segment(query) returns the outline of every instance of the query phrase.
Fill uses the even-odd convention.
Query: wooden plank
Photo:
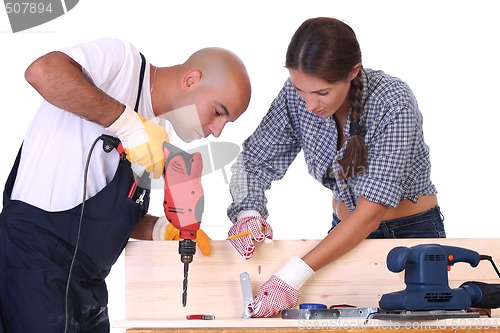
[[[157,329],[153,328],[147,329],[128,329],[127,333],[212,333],[216,332],[221,333],[300,333],[304,332],[304,328],[235,328],[218,329],[208,328],[176,328],[172,329],[161,328]],[[411,329],[411,332],[444,333],[498,333],[498,329],[492,328],[469,328],[457,329],[451,328],[419,329]],[[358,333],[367,331],[371,333],[383,333],[408,332],[409,328],[397,328],[385,329],[381,328],[365,329],[331,329],[317,328],[324,332]]]
[[[219,319],[240,318],[243,312],[243,303],[239,281],[239,274],[245,271],[249,273],[254,294],[263,283],[285,263],[293,255],[302,256],[318,243],[318,240],[278,240],[272,245],[259,244],[253,258],[247,261],[240,259],[227,241],[212,241],[212,256],[206,257],[198,252],[189,268],[188,301],[186,308],[181,303],[183,268],[178,252],[178,242],[170,241],[159,242],[145,241],[131,241],[127,246],[125,252],[126,296],[126,319],[138,320],[173,319],[185,318],[187,314],[201,313],[214,315]],[[300,302],[323,303],[329,305],[346,303],[361,307],[377,307],[382,294],[404,289],[404,273],[391,273],[386,266],[387,253],[396,246],[412,246],[425,243],[437,243],[462,247],[474,250],[482,254],[491,255],[496,262],[500,262],[500,249],[497,239],[448,239],[365,240],[357,248],[315,274],[301,290]],[[500,283],[490,263],[483,261],[475,269],[464,263],[456,263],[449,273],[450,287],[457,287],[465,281],[474,280],[492,283]]]
[[[500,332],[500,318],[496,317],[492,318],[482,317],[480,318],[462,318],[420,321],[409,320],[407,321],[387,321],[368,319],[368,320],[352,318],[341,318],[334,320],[285,320],[278,318],[264,318],[213,320],[208,321],[182,320],[170,320],[128,321],[131,327],[135,327],[136,330],[149,330],[153,332],[234,332],[246,331],[251,332],[294,332],[321,329],[321,331],[336,330],[341,330],[344,332],[349,329],[353,331],[380,330],[385,332],[385,330],[396,330],[400,329],[409,330],[421,330],[427,332],[437,330],[441,332],[447,329],[452,329],[461,332],[468,330],[473,330],[477,332],[484,330],[495,332]],[[145,323],[150,326],[141,326]]]

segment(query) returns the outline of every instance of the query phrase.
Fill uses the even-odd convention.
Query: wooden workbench
[[[357,333],[366,331],[380,333],[396,332],[400,331],[423,332],[458,333],[480,332],[485,333],[500,333],[500,318],[482,318],[437,320],[418,322],[414,321],[404,322],[394,322],[374,320],[365,321],[355,319],[347,320],[305,320],[301,321],[276,319],[246,319],[244,324],[240,320],[232,319],[222,320],[217,324],[217,320],[211,321],[199,321],[186,325],[186,320],[160,321],[149,321],[155,327],[127,329],[127,333],[212,333],[216,332],[231,333],[263,333],[267,332],[280,333],[296,333],[311,330],[321,330],[321,332],[332,332]]]
[[[112,323],[114,327],[128,328],[127,333],[249,332],[302,332],[306,329],[320,329],[324,331],[341,330],[346,333],[364,331],[385,332],[411,329],[418,332],[500,332],[500,314],[493,310],[493,318],[482,317],[478,318],[437,320],[420,322],[392,322],[369,319],[366,323],[359,319],[318,320],[293,320],[277,318],[259,318],[241,319],[243,304],[238,274],[245,271],[249,273],[254,296],[260,286],[293,255],[302,256],[317,244],[319,240],[281,240],[271,245],[259,244],[252,260],[242,261],[226,241],[212,241],[212,256],[206,257],[197,253],[190,267],[188,290],[188,305],[182,308],[181,300],[183,271],[183,266],[179,259],[178,242],[168,241],[161,242],[131,241],[125,249],[125,273],[126,287],[125,296],[126,319]],[[378,307],[378,302],[382,294],[404,289],[404,273],[393,273],[388,270],[385,263],[388,251],[397,246],[412,246],[425,243],[436,243],[467,248],[492,257],[498,265],[500,261],[500,247],[497,239],[448,239],[365,240],[356,248],[338,260],[319,271],[301,289],[300,303],[310,302],[327,304],[349,304],[361,307]],[[449,286],[455,288],[465,281],[480,281],[490,283],[500,283],[489,261],[481,261],[477,268],[472,268],[468,263],[456,263],[449,273]],[[215,314],[215,320],[185,320],[186,314]]]
[[[361,331],[366,331],[376,333],[412,332],[445,333],[499,333],[499,328],[461,328],[457,329],[451,328],[424,328],[420,329],[406,328],[369,328],[351,329],[337,328],[327,329],[319,327],[317,328],[310,327],[312,328],[296,328],[292,329],[286,328],[267,328],[263,329],[243,328],[224,329],[216,328],[192,329],[167,329],[163,328],[157,329],[153,328],[147,329],[131,329],[127,330],[127,333],[216,333],[271,333],[302,333],[306,330],[321,330],[321,332],[332,332],[353,333],[358,333]]]
[[[126,333],[213,333],[217,332],[228,333],[303,333],[312,330],[319,330],[322,332],[358,333],[366,331],[376,333],[411,332],[460,333],[498,333],[500,330],[500,326],[492,326],[473,323],[464,323],[463,326],[455,326],[450,322],[440,322],[438,326],[425,322],[419,323],[413,322],[406,325],[404,323],[399,325],[395,323],[388,324],[378,323],[368,323],[367,325],[356,327],[344,323],[337,327],[334,323],[322,322],[324,323],[315,322],[308,325],[303,324],[292,327],[194,327],[189,327],[177,328],[173,327],[167,328],[144,328],[128,329]]]

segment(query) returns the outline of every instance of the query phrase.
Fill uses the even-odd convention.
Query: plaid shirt
[[[361,78],[363,83],[362,101],[363,107],[361,122],[366,133],[364,137],[368,152],[368,164],[364,174],[341,179],[337,176],[340,169],[337,159],[341,159],[345,153],[347,142],[337,151],[338,131],[333,117],[323,118],[307,110],[304,103],[288,79],[279,94],[272,103],[268,112],[252,135],[244,141],[242,151],[231,168],[232,172],[230,187],[233,202],[228,208],[228,216],[233,222],[241,210],[256,210],[266,219],[268,215],[266,193],[273,181],[281,179],[299,152],[303,150],[309,174],[332,191],[335,198],[344,202],[351,212],[356,208],[358,197],[363,197],[370,201],[393,207],[398,206],[400,200],[408,199],[416,203],[418,195],[436,194],[436,190],[430,179],[431,166],[428,147],[424,141],[422,126],[422,115],[418,108],[417,101],[407,84],[380,71],[363,69]],[[346,121],[343,135],[349,139],[350,120]]]

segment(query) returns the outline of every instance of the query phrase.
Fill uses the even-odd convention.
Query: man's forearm
[[[131,235],[131,239],[132,238],[139,240],[153,240],[152,235],[154,226],[158,219],[158,217],[147,214],[145,214],[140,221],[136,226]]]
[[[39,92],[42,97],[50,103],[62,109],[66,110],[105,127],[108,126],[116,120],[126,107],[96,87],[83,73],[80,65],[64,53],[55,51],[43,56],[33,62],[26,71],[25,76],[26,80]]]

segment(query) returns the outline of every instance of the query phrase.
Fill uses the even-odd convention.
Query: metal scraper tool
[[[308,309],[287,309],[283,310],[281,314],[283,319],[336,319],[344,317],[347,318],[358,318],[367,319],[371,316],[378,312],[378,308],[373,308],[367,307],[363,308],[353,307],[342,307],[340,308],[334,308],[326,309],[328,308]]]
[[[314,319],[338,319],[340,316],[340,311],[337,309],[286,309],[281,311],[282,319],[307,319],[305,320]]]
[[[253,303],[253,296],[251,287],[249,274],[246,272],[242,272],[240,275],[240,282],[244,304],[244,312],[242,316],[242,318],[250,318],[252,315],[252,311],[249,310],[248,306],[252,301]]]

